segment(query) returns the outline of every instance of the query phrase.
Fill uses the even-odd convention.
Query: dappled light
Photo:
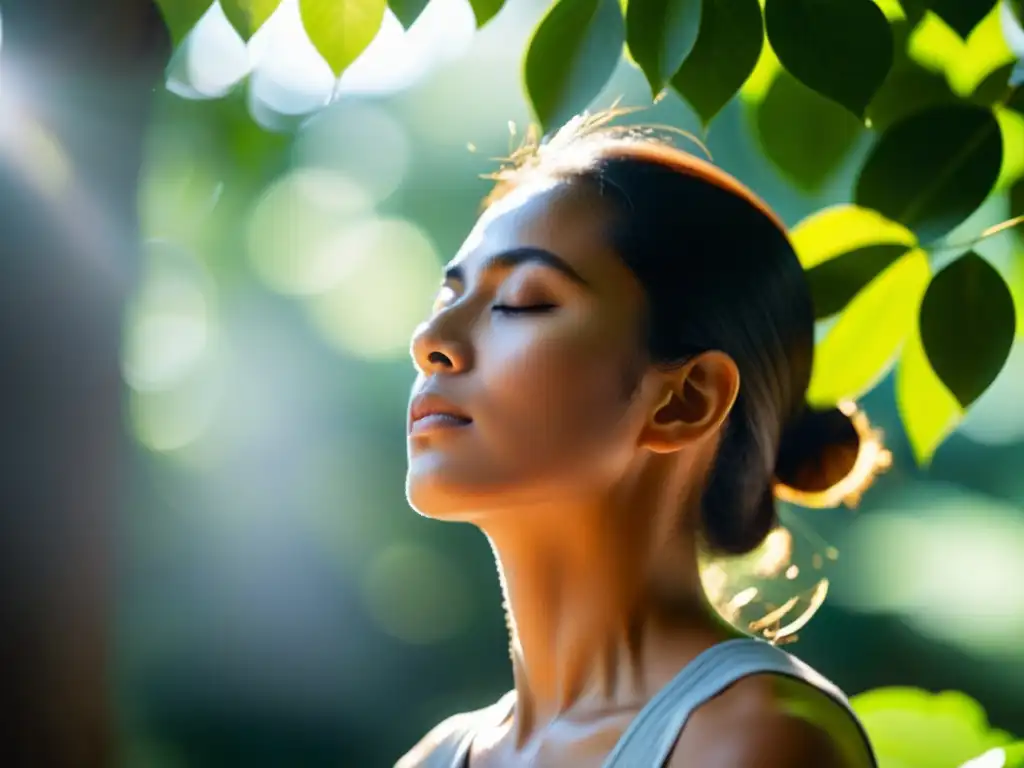
[[[345,175],[318,169],[297,169],[274,183],[252,209],[248,227],[248,250],[254,269],[270,288],[288,294],[309,295],[328,291],[344,279],[366,255],[362,252],[345,247],[345,238],[350,229],[372,214],[372,201],[364,188]]]
[[[320,168],[341,173],[352,179],[364,189],[374,205],[384,203],[406,180],[413,160],[407,126],[385,109],[367,102],[352,101],[338,103],[312,117],[296,135],[293,151],[294,162],[301,168]]]
[[[364,599],[373,618],[384,631],[401,641],[415,645],[430,644],[452,639],[468,625],[471,616],[472,600],[463,575],[458,572],[457,565],[439,553],[422,545],[397,542],[382,550],[368,569],[363,582]]]
[[[329,342],[357,357],[372,359],[406,358],[412,332],[428,311],[430,291],[437,285],[440,261],[431,240],[420,228],[406,221],[390,219],[367,219],[344,232],[334,244],[338,253],[358,254],[358,261],[347,275],[328,292],[311,299],[308,306],[314,324]]]
[[[453,712],[491,703],[508,688],[508,640],[492,553],[477,532],[424,519],[409,508],[404,489],[411,334],[428,315],[444,269],[472,227],[498,165],[521,145],[530,120],[556,123],[586,107],[642,106],[629,122],[670,126],[705,141],[716,163],[764,197],[785,223],[812,286],[817,348],[809,399],[818,407],[863,405],[860,461],[847,479],[802,495],[778,483],[780,523],[754,553],[700,561],[704,592],[725,621],[795,652],[852,694],[887,768],[1022,768],[1024,636],[1024,46],[1019,3],[960,4],[963,16],[889,0],[858,4],[848,82],[825,70],[820,41],[837,4],[813,2],[820,34],[804,35],[784,11],[768,25],[756,0],[735,25],[664,24],[666,40],[639,40],[613,0],[582,20],[546,12],[569,1],[379,3],[348,25],[310,26],[310,8],[328,15],[327,0],[257,4],[270,15],[257,25],[245,2],[160,2],[174,41],[142,88],[129,57],[57,76],[9,54],[9,27],[0,23],[0,165],[6,180],[4,231],[9,241],[4,358],[20,388],[6,398],[12,414],[4,475],[13,485],[32,476],[9,510],[30,544],[53,539],[59,548],[18,550],[10,568],[72,600],[88,574],[113,587],[115,607],[42,605],[30,590],[18,597],[37,616],[101,616],[110,632],[115,717],[127,768],[387,766],[431,726]],[[77,634],[63,625],[44,633],[80,661]],[[150,50],[156,37],[124,34],[133,51]],[[68,671],[33,671],[33,680],[79,680]]]
[[[841,540],[845,576],[837,582],[835,600],[863,612],[894,612],[922,632],[972,652],[1018,659],[1024,658],[1019,640],[1024,630],[1024,558],[1024,520],[1015,507],[958,489],[935,484],[927,486],[910,486],[898,505],[858,519]]]
[[[829,591],[829,577],[839,556],[838,550],[815,533],[812,524],[788,510],[780,526],[775,529],[761,546],[749,555],[738,558],[709,560],[703,565],[702,574],[705,589],[711,602],[725,619],[748,632],[779,642],[793,641],[821,607]]]
[[[521,54],[539,10],[515,5],[474,36],[469,5],[434,0],[407,32],[388,11],[378,37],[338,80],[305,35],[295,2],[284,2],[246,46],[217,6],[184,41],[169,71],[170,102],[152,131],[142,198],[144,231],[164,243],[144,274],[126,324],[123,364],[133,433],[161,484],[138,489],[131,507],[140,520],[154,517],[153,499],[171,498],[188,507],[159,514],[160,526],[138,529],[141,563],[173,534],[211,542],[188,562],[222,583],[185,608],[177,621],[192,628],[222,610],[253,631],[276,621],[293,621],[292,631],[272,633],[274,643],[333,667],[324,643],[338,644],[337,669],[306,692],[308,670],[232,672],[215,721],[238,701],[296,701],[325,717],[346,717],[344,700],[388,677],[423,719],[403,731],[411,739],[455,700],[425,682],[451,653],[506,658],[496,580],[485,549],[479,556],[409,510],[402,495],[402,433],[410,370],[409,336],[428,311],[444,264],[457,250],[489,185],[479,178],[520,143],[529,108],[519,85]],[[750,120],[784,72],[768,47],[736,104],[724,107],[706,141],[717,163],[752,183],[794,228],[796,247],[808,270],[839,261],[847,254],[882,242],[911,250],[893,272],[865,274],[853,291],[827,274],[821,285],[835,291],[817,334],[829,363],[815,386],[825,399],[868,394],[866,408],[885,438],[864,461],[867,475],[893,464],[853,510],[834,509],[853,488],[833,492],[812,510],[781,504],[781,525],[751,556],[703,561],[704,590],[724,618],[741,628],[797,650],[852,692],[902,677],[901,668],[934,642],[935,661],[921,667],[924,686],[947,686],[943,671],[965,656],[979,667],[1016,656],[1022,623],[1020,507],[1024,486],[1003,480],[1024,460],[1021,347],[1018,342],[992,385],[966,412],[933,373],[921,341],[916,308],[893,306],[973,248],[1017,291],[1024,290],[1020,240],[1013,231],[973,244],[974,237],[1017,213],[1009,191],[1024,166],[1024,124],[1016,110],[996,111],[1005,144],[996,192],[955,222],[943,246],[927,252],[918,232],[863,205],[822,209],[854,199],[855,169],[839,161],[821,166],[831,182],[813,191],[791,185],[793,169],[757,153]],[[988,18],[965,43],[931,15],[912,41],[921,62],[940,62],[951,86],[969,90],[1008,49],[984,48],[999,25]],[[158,586],[143,581],[125,610],[141,667],[133,687],[142,698],[161,699],[143,673],[162,679],[213,640],[158,638],[142,605]],[[701,118],[679,99],[669,96],[638,117],[700,133]],[[444,688],[469,690],[484,705],[505,687],[500,675],[467,670]],[[644,76],[620,62],[605,95],[645,104]],[[1004,707],[1016,695],[1008,679],[986,678],[973,693]],[[365,693],[362,721],[390,722],[404,708]],[[240,658],[262,659],[271,641],[243,633],[233,638]],[[891,644],[891,659],[869,661],[861,649],[876,633]],[[843,314],[857,290],[874,285],[875,305]],[[200,699],[186,675],[180,708]],[[775,89],[781,107],[807,93]],[[153,742],[141,728],[133,741],[144,752]],[[901,326],[878,322],[879,312],[899,314]],[[917,462],[930,463],[928,482],[917,478]],[[892,619],[895,629],[854,623]],[[190,109],[194,98],[217,112]]]
[[[152,241],[146,252],[144,276],[129,313],[124,350],[123,368],[125,379],[132,388],[140,391],[169,389],[185,378],[214,353],[216,312],[213,293],[214,285],[204,267],[185,249],[166,242]]]
[[[44,195],[56,200],[69,190],[73,180],[73,169],[65,151],[56,137],[50,134],[46,127],[27,110],[19,110],[15,104],[13,109],[9,109],[0,119],[0,150],[5,160],[18,168],[26,181]]]

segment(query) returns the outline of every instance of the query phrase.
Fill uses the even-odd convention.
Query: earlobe
[[[675,452],[715,434],[727,418],[738,393],[739,375],[734,361],[724,353],[712,351],[702,354],[667,374],[663,382],[663,392],[657,406],[652,411],[641,437],[642,446],[660,454]]]

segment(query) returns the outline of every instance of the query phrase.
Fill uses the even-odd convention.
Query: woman
[[[603,119],[579,118],[503,173],[482,217],[447,270],[432,316],[416,332],[411,349],[419,374],[410,404],[407,491],[414,509],[431,518],[474,523],[488,536],[498,563],[510,630],[514,690],[485,710],[453,716],[434,729],[397,764],[401,768],[587,766],[709,768],[865,768],[875,764],[865,736],[839,689],[775,646],[742,635],[719,618],[702,591],[696,553],[743,554],[755,549],[776,525],[774,489],[819,492],[844,480],[857,457],[856,434],[841,412],[814,413],[804,406],[813,354],[813,313],[808,286],[782,224],[759,199],[722,171],[650,137],[603,128]]]

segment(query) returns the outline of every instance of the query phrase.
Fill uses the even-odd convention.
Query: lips
[[[429,430],[449,428],[455,428],[467,426],[473,421],[466,412],[444,398],[433,393],[425,393],[415,397],[412,401],[409,410],[409,434],[422,433]]]

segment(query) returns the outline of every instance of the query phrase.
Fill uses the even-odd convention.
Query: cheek
[[[475,416],[470,431],[411,454],[406,488],[411,502],[424,515],[455,520],[472,520],[475,512],[495,506],[523,503],[579,492],[580,488],[599,489],[614,483],[632,456],[638,427],[626,380],[632,359],[624,343],[616,348],[600,330],[563,328],[557,333],[525,326],[507,328],[478,341],[474,367],[466,381],[467,405]]]
[[[625,356],[597,338],[566,333],[533,339],[518,345],[506,345],[506,355],[497,357],[501,345],[493,345],[493,359],[482,360],[481,373],[485,381],[482,393],[487,400],[485,412],[493,428],[492,436],[502,453],[516,453],[517,463],[532,465],[543,463],[554,468],[584,457],[589,461],[614,443],[623,441],[629,406],[628,393],[625,383]]]

